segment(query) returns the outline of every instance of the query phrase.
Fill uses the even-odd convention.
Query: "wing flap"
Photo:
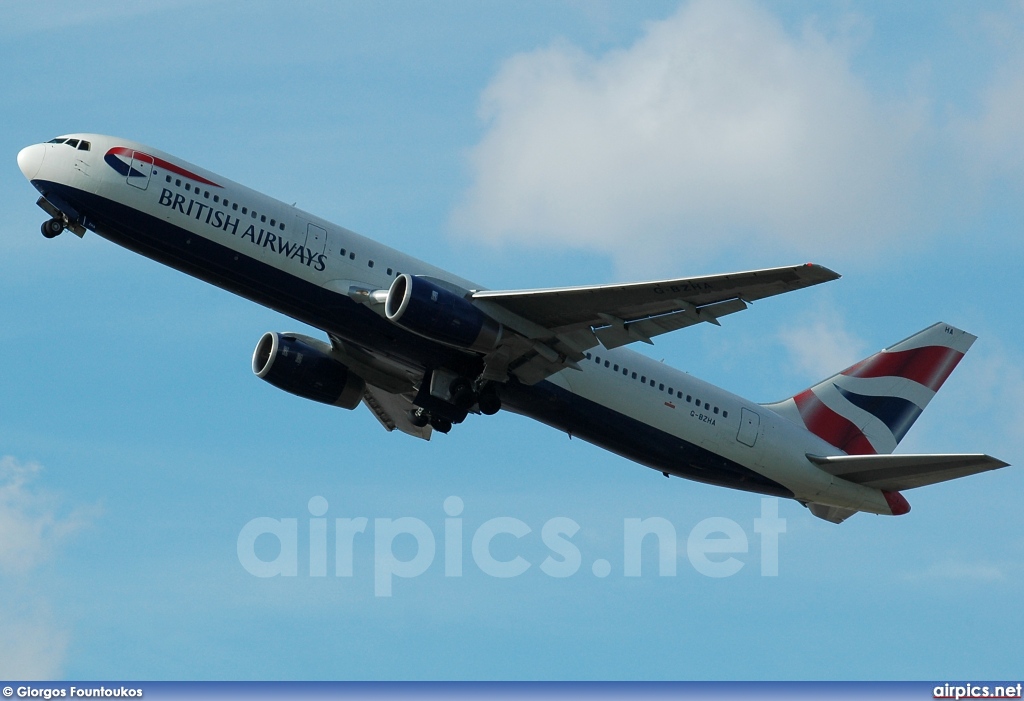
[[[917,454],[903,455],[895,454],[820,456],[808,454],[808,459],[832,475],[859,484],[888,491],[905,490],[946,481],[1008,466],[1008,463],[985,454]]]
[[[608,350],[637,341],[652,343],[651,338],[666,333],[704,322],[719,325],[718,318],[747,308],[747,304],[741,299],[736,298],[698,307],[687,307],[678,311],[627,323],[619,319],[605,315],[601,315],[610,325],[595,330],[595,335]]]
[[[408,419],[408,412],[415,408],[411,401],[401,394],[393,394],[367,384],[362,401],[388,432],[396,430],[429,441],[432,430],[430,426],[417,427]]]

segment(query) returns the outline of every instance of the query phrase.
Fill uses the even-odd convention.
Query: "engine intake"
[[[390,321],[421,336],[459,348],[483,352],[492,350],[499,345],[504,328],[463,297],[423,277],[403,274],[396,278],[389,289],[385,305],[385,314]]]
[[[303,335],[268,332],[261,337],[254,351],[252,362],[253,371],[260,378],[285,391],[307,399],[348,409],[354,409],[363,397],[365,382],[332,356],[330,346],[323,342]]]

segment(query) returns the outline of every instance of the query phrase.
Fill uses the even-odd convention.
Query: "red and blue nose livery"
[[[977,338],[945,323],[938,323],[889,348],[873,355],[785,401],[767,406],[798,423],[833,446],[851,455],[889,454],[893,451]]]
[[[223,186],[166,160],[149,154],[126,147],[119,146],[108,149],[103,160],[118,173],[130,179],[134,178],[147,179],[154,168],[163,170],[191,180],[195,182],[219,188]]]

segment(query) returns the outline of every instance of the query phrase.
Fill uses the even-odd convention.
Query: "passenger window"
[[[236,203],[232,203],[232,209],[235,211],[239,210],[238,209],[238,204]]]
[[[167,183],[170,183],[172,179],[170,175],[166,175],[165,178]]]
[[[261,215],[260,219],[261,223],[265,223],[266,221],[266,217],[265,215]]]
[[[278,225],[279,230],[283,231],[284,229],[285,231],[285,225],[283,222]]]
[[[646,384],[647,378],[646,380],[646,376],[641,376],[641,382],[645,384]]]
[[[343,248],[341,249],[340,250],[340,254],[343,258],[346,254],[346,250],[347,249]]]
[[[610,368],[610,362],[607,360],[605,360],[604,363],[604,367],[608,368],[609,366]]]
[[[251,217],[254,219],[258,218],[256,217],[258,216],[256,211],[252,209],[251,213]]]
[[[716,405],[716,407],[714,407],[713,412],[714,414],[718,414],[719,413],[719,409]]]
[[[214,195],[214,202],[217,203],[220,201],[218,195]]]
[[[209,199],[210,195],[209,191],[204,191],[204,197],[205,199]]]
[[[242,214],[247,214],[248,212],[247,208],[246,207],[242,207]]]
[[[704,409],[706,410],[710,409],[710,407],[709,403],[704,403]]]
[[[723,418],[727,418],[728,416],[728,411],[724,410],[723,409],[722,416],[723,414]]]
[[[191,188],[190,184],[186,182],[185,185],[186,192],[191,190]]]
[[[392,272],[392,268],[388,268],[387,271],[387,275],[391,276],[393,271]]]
[[[276,220],[271,218],[270,225],[272,227],[276,226]]]
[[[691,395],[687,395],[685,399],[686,402],[689,403],[692,401],[692,397]]]
[[[349,254],[349,258],[354,261],[356,257],[354,252],[350,252]]]
[[[374,261],[370,260],[368,262],[368,267],[373,268],[374,266]]]
[[[653,379],[651,379],[650,382],[650,386],[654,387],[656,384],[655,380]]]
[[[181,185],[182,184],[180,179],[176,179],[175,182],[176,187],[180,187]]]
[[[670,394],[674,394],[674,392],[673,388],[669,387],[668,392]]]
[[[596,362],[599,364],[601,363],[601,359],[598,355],[596,358]]]
[[[619,370],[619,366],[618,364],[614,364],[614,369],[617,373]]]
[[[637,373],[635,372],[633,372],[631,376],[633,380],[637,379]]]
[[[665,389],[665,385],[663,384],[659,384],[659,391],[664,391]]]

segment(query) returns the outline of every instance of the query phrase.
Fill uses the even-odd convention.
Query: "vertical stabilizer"
[[[851,455],[887,454],[893,451],[974,342],[975,336],[940,322],[858,363],[786,400],[765,406],[799,424],[837,448]]]

